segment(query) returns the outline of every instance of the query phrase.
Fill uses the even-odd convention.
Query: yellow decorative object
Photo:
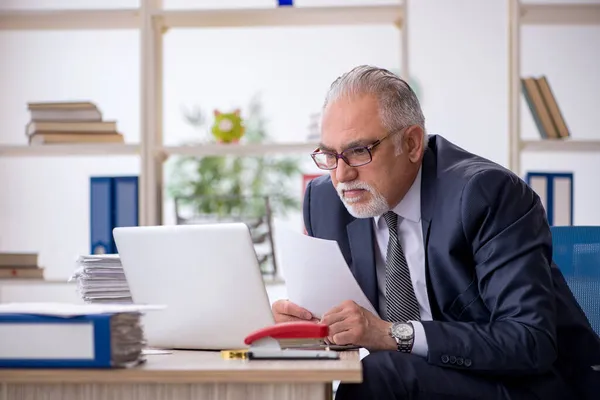
[[[219,143],[237,143],[245,133],[245,129],[241,115],[240,109],[237,109],[229,113],[224,113],[218,110],[214,110],[214,115],[215,119],[211,131]]]

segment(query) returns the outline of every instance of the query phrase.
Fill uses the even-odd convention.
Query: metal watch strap
[[[414,338],[409,340],[403,341],[397,338],[396,337],[397,346],[397,350],[400,352],[407,353],[411,353],[412,351],[413,346],[414,342]]]

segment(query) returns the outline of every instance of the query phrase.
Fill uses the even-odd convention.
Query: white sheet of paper
[[[358,284],[347,264],[336,241],[316,238],[288,229],[281,229],[279,233],[281,240],[277,245],[279,249],[282,273],[285,280],[289,300],[308,310],[319,318],[332,308],[339,305],[346,300],[352,300],[378,317],[378,314]]]

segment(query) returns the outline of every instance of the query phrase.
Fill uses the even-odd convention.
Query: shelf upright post
[[[409,19],[408,12],[409,4],[409,0],[403,0],[402,5],[402,20],[396,22],[398,28],[401,35],[401,76],[406,82],[410,84],[410,74],[409,51],[409,25],[408,23]]]
[[[140,0],[141,24],[140,41],[141,45],[140,76],[141,109],[140,134],[141,167],[140,204],[140,225],[162,225],[162,188],[163,168],[160,151],[162,144],[163,114],[163,55],[162,26],[161,21],[154,18],[153,14],[162,7],[162,0]]]
[[[521,173],[521,135],[520,130],[521,126],[520,117],[520,59],[521,55],[520,44],[520,0],[508,0],[508,71],[509,97],[508,102],[509,134],[508,138],[509,156],[509,168],[520,177]]]

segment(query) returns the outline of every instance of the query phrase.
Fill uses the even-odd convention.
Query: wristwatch
[[[414,329],[412,323],[408,322],[394,322],[390,329],[390,336],[395,339],[397,344],[397,348],[398,352],[411,353],[414,341]]]

